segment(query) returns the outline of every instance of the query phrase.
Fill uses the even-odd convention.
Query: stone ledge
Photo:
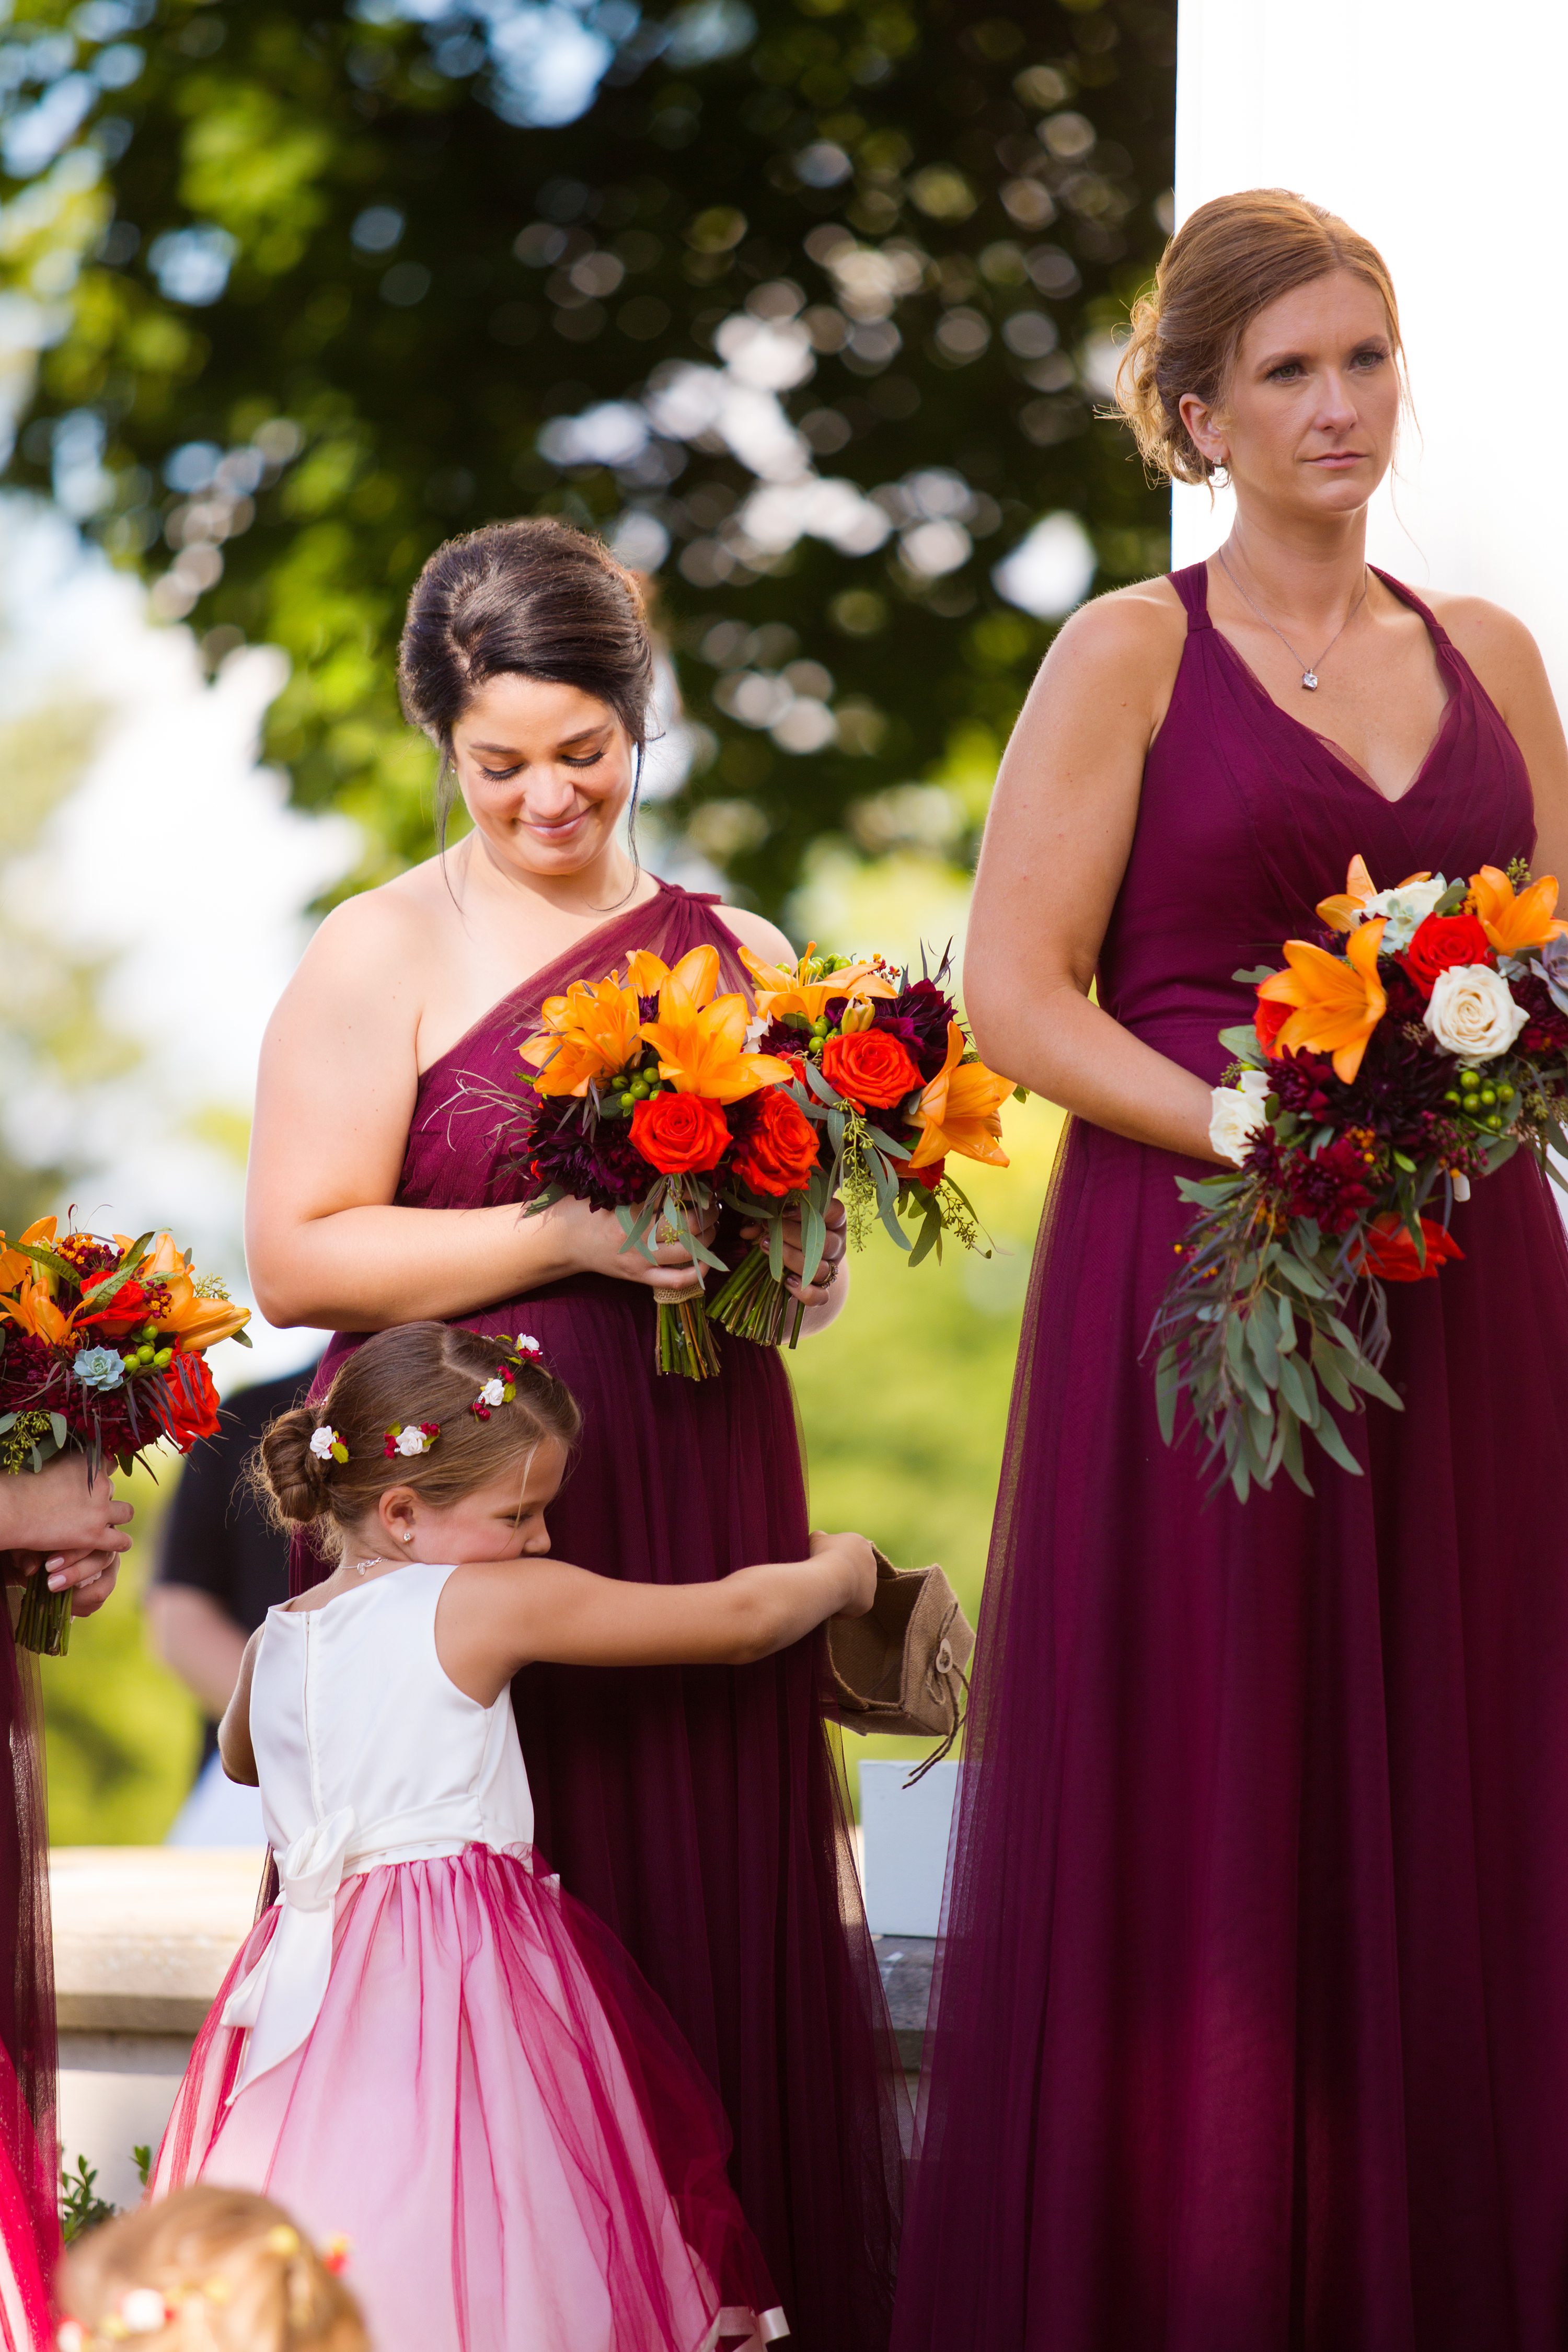
[[[58,2022],[62,2032],[193,2036],[202,2023],[235,1955],[253,1924],[263,1862],[260,1850],[63,1847],[50,1853],[50,1881]]]

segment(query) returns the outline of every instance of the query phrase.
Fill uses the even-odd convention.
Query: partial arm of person
[[[160,1580],[147,1588],[144,1602],[153,1648],[164,1664],[191,1689],[209,1719],[221,1719],[234,1693],[244,1661],[247,1643],[246,1631],[213,1595],[193,1585]]]
[[[1004,757],[989,814],[967,932],[964,1001],[977,1046],[986,1064],[1088,1121],[1137,1141],[1221,1165],[1209,1142],[1210,1089],[1200,1078],[1135,1037],[1089,998],[1097,960],[1131,851],[1146,755],[1169,700],[1180,656],[1185,616],[1163,583],[1150,583],[1088,605],[1064,625],[1035,681]]]
[[[363,1332],[413,1319],[458,1318],[577,1272],[593,1271],[667,1290],[689,1283],[690,1259],[677,1246],[659,1247],[652,1265],[628,1247],[615,1216],[570,1200],[526,1218],[517,1205],[430,1210],[393,1205],[417,1089],[417,912],[385,890],[346,903],[321,924],[268,1026],[259,1069],[247,1202],[247,1249],[252,1288],[270,1322]]]
[[[443,1668],[457,1685],[483,1704],[490,1704],[519,1667],[535,1662],[605,1666],[753,1663],[788,1646],[836,1614],[863,1615],[876,1596],[873,1548],[858,1534],[813,1535],[808,1559],[744,1567],[713,1581],[681,1586],[621,1582],[547,1558],[468,1565],[453,1572],[442,1593],[437,1617],[437,1644]]]
[[[1537,841],[1531,862],[1535,875],[1553,874],[1559,880],[1559,910],[1568,905],[1568,742],[1541,653],[1530,631],[1512,614],[1481,598],[1450,595],[1433,598],[1435,610],[1504,719],[1520,748],[1529,772],[1535,808]]]
[[[257,1787],[258,1779],[250,1730],[249,1711],[252,1677],[262,1631],[259,1627],[245,1644],[238,1676],[219,1725],[217,1736],[218,1751],[226,1777],[237,1783]]]

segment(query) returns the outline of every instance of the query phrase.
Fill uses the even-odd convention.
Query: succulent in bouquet
[[[616,1213],[632,1245],[650,1260],[659,1244],[682,1245],[694,1262],[689,1289],[658,1298],[655,1357],[660,1370],[701,1380],[719,1370],[717,1346],[704,1308],[703,1267],[723,1273],[723,1264],[702,1237],[742,1104],[790,1074],[786,1065],[747,1045],[754,1008],[742,992],[721,992],[718,950],[704,945],[669,967],[646,950],[633,955],[625,972],[595,983],[577,982],[542,1007],[542,1028],[519,1050],[532,1072],[526,1154],[533,1213],[568,1196]]]
[[[180,1251],[168,1233],[131,1237],[60,1231],[53,1216],[37,1222],[12,1243],[0,1234],[0,1473],[37,1472],[53,1455],[71,1449],[87,1453],[95,1475],[106,1462],[127,1473],[150,1448],[165,1439],[182,1454],[217,1427],[218,1396],[204,1355],[221,1339],[234,1336],[247,1347],[248,1309],[234,1305],[218,1278],[194,1275],[190,1253]],[[68,1646],[72,1594],[51,1592],[41,1569],[25,1587],[16,1633],[19,1646],[54,1656]]]
[[[1282,1471],[1309,1494],[1303,1444],[1309,1433],[1341,1469],[1360,1475],[1332,1409],[1359,1412],[1368,1398],[1400,1410],[1401,1400],[1381,1373],[1391,1336],[1384,1286],[1433,1278],[1465,1253],[1452,1227],[1473,1186],[1526,1147],[1560,1185],[1551,1152],[1568,1150],[1568,924],[1555,918],[1556,878],[1531,879],[1522,860],[1454,880],[1424,872],[1381,891],[1358,856],[1342,892],[1321,902],[1321,939],[1285,942],[1285,967],[1237,973],[1257,990],[1254,1021],[1220,1034],[1234,1059],[1215,1096],[1210,1140],[1235,1171],[1177,1182],[1196,1213],[1152,1332],[1159,1423],[1171,1444],[1183,1399],[1218,1475],[1243,1500]]]
[[[796,1301],[792,1321],[784,1278],[784,1221],[800,1217],[803,1286],[818,1272],[826,1243],[826,1205],[841,1192],[852,1245],[860,1249],[878,1221],[916,1265],[950,1234],[970,1248],[984,1246],[973,1206],[945,1169],[951,1154],[1005,1166],[999,1106],[1014,1087],[978,1060],[946,987],[945,961],[934,978],[895,970],[879,958],[858,961],[816,952],[815,942],[794,967],[771,966],[742,950],[755,992],[761,1051],[785,1063],[788,1076],[751,1099],[739,1119],[725,1198],[764,1234],[709,1302],[709,1315],[737,1335],[765,1344],[798,1340],[804,1310]]]

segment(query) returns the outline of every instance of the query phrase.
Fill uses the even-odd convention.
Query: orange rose
[[[760,1093],[754,1123],[738,1146],[732,1164],[736,1176],[754,1192],[777,1199],[805,1186],[819,1160],[817,1129],[789,1095],[775,1087]]]
[[[662,1091],[634,1105],[629,1130],[634,1149],[654,1168],[665,1175],[709,1171],[716,1167],[730,1144],[730,1131],[720,1105],[706,1096]]]
[[[829,1036],[823,1045],[821,1062],[823,1075],[862,1115],[869,1108],[889,1108],[922,1085],[920,1071],[901,1040],[874,1027],[860,1031]]]

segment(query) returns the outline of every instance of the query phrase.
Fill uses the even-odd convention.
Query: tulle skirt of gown
[[[159,2158],[151,2193],[163,2194],[197,2176],[271,2195],[320,2242],[340,2234],[351,2242],[345,2278],[363,2304],[378,2352],[695,2352],[742,2335],[774,2298],[724,2173],[729,2137],[721,2108],[656,1999],[599,1923],[517,1855],[473,1846],[455,1857],[381,1866],[348,1882],[339,1899],[331,1972],[321,2011],[305,2045],[226,2105],[246,2037],[219,2024],[224,2001],[273,1935],[276,1912],[264,1916],[238,1956],[197,2042]]]

